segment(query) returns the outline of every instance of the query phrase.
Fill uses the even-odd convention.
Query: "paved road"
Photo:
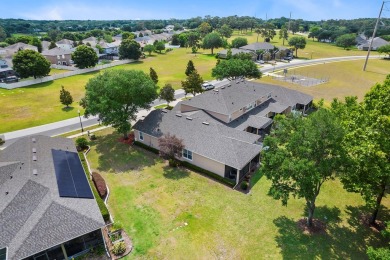
[[[78,117],[40,126],[24,129],[12,132],[6,133],[4,135],[6,142],[2,147],[3,148],[11,144],[18,138],[26,136],[40,134],[42,135],[53,136],[80,129],[80,119]],[[343,61],[354,60],[358,60],[365,59],[367,56],[347,56],[345,57],[340,57],[328,58],[309,60],[293,60],[289,63],[278,63],[275,67],[271,65],[267,64],[259,70],[263,73],[271,72],[275,70],[279,70],[287,68],[320,64]],[[99,124],[97,117],[93,117],[85,118],[81,118],[83,127]],[[184,90],[180,89],[175,91],[175,98],[179,99],[185,96],[184,94]],[[212,82],[217,88],[225,84],[227,80],[220,81],[214,80]],[[152,102],[152,106],[154,106],[165,103],[158,99]],[[369,58],[378,58],[381,56],[372,56]],[[140,114],[144,114],[146,111],[140,111]]]

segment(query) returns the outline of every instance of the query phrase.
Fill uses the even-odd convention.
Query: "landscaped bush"
[[[249,186],[249,183],[247,181],[243,181],[240,186],[242,190],[247,190]]]
[[[186,161],[181,161],[180,164],[185,167],[195,171],[206,175],[214,179],[218,180],[218,181],[227,185],[231,187],[232,187],[236,184],[234,182],[228,179],[222,177],[216,174],[204,169],[194,165]]]
[[[152,147],[146,145],[138,141],[136,141],[135,140],[134,145],[136,145],[143,148],[156,154],[159,154],[159,150],[156,149]]]
[[[0,140],[0,146],[4,144],[5,142],[1,137]]]
[[[78,149],[79,150],[83,150],[87,148],[88,147],[88,143],[87,139],[83,137],[80,137],[76,139],[76,145]]]
[[[95,134],[91,134],[90,136],[90,140],[96,140],[97,138]]]
[[[101,198],[105,198],[107,194],[107,187],[105,181],[102,176],[98,173],[96,172],[92,172],[92,179],[99,194]]]
[[[85,158],[83,153],[79,152],[79,157],[81,161],[86,174],[88,175],[87,178],[92,189],[92,191],[96,200],[100,211],[104,220],[104,221],[109,222],[110,220],[110,215],[108,210],[104,202],[100,197],[94,185],[93,184],[89,175],[89,171],[87,166],[86,163]]]
[[[113,245],[112,253],[115,255],[119,255],[123,254],[126,250],[126,246],[124,242],[118,242]]]

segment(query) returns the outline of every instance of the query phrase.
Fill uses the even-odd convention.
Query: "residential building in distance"
[[[8,260],[25,259],[31,260],[40,259],[71,259],[87,252],[90,248],[104,243],[102,236],[101,228],[105,226],[103,219],[90,187],[73,141],[65,138],[54,138],[43,136],[30,136],[19,139],[4,149],[0,154],[0,254],[6,255]]]
[[[258,166],[260,159],[259,155],[262,148],[262,141],[265,135],[269,133],[273,121],[273,117],[277,114],[286,114],[296,110],[303,114],[312,105],[312,97],[303,93],[278,86],[237,80],[229,83],[217,89],[205,92],[188,100],[178,103],[172,111],[166,110],[155,110],[134,125],[135,140],[151,147],[158,149],[158,138],[168,133],[174,135],[183,140],[185,147],[181,160],[186,161],[196,166],[212,172],[237,184],[252,169]]]
[[[366,42],[361,42],[361,44],[357,46],[359,50],[368,51],[369,47],[370,47],[371,41],[373,41],[372,44],[371,50],[372,50],[376,51],[379,47],[390,44],[389,42],[379,37],[375,37],[373,40],[371,39],[364,41]]]
[[[69,50],[73,48],[74,46],[74,42],[71,40],[65,39],[63,39],[57,42],[56,43],[57,47],[62,48],[60,49],[65,49]]]
[[[68,66],[72,63],[71,60],[71,54],[72,54],[74,50],[72,49],[65,49],[58,47],[52,49],[43,51],[42,54],[46,59],[50,61],[51,64],[61,65]]]

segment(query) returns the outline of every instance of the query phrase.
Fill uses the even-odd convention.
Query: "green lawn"
[[[347,61],[309,66],[293,69],[289,69],[289,73],[292,73],[314,78],[329,78],[329,82],[311,87],[306,87],[277,80],[266,76],[258,81],[283,86],[303,92],[311,95],[317,100],[324,98],[327,103],[331,102],[336,97],[343,100],[345,96],[357,96],[361,99],[365,94],[374,84],[383,82],[386,77],[390,72],[388,69],[390,65],[390,60],[369,60],[366,73],[362,71],[364,60],[357,60],[355,61]]]
[[[326,183],[318,199],[315,217],[327,222],[327,234],[305,235],[297,228],[296,221],[304,216],[304,200],[291,199],[287,208],[267,195],[270,182],[258,173],[254,187],[249,195],[245,195],[198,174],[184,169],[173,169],[155,155],[137,147],[130,147],[118,142],[119,135],[111,134],[112,130],[101,131],[88,156],[92,168],[102,173],[110,189],[109,208],[116,222],[120,222],[133,241],[134,249],[128,258],[151,259],[257,259],[312,259],[316,258],[329,259],[341,258],[364,259],[366,245],[383,246],[384,242],[379,233],[359,224],[359,214],[363,209],[363,202],[360,196],[343,190],[338,180]],[[383,202],[387,208],[380,213],[380,219],[390,219],[390,201],[387,197]]]
[[[338,47],[333,44],[318,42],[311,39],[307,39],[307,43],[305,49],[301,50],[298,50],[298,57],[301,58],[308,59],[312,58],[315,59],[322,58],[343,56],[366,55],[368,52],[357,50],[356,48],[352,50],[345,50],[342,48]],[[249,29],[247,33],[241,34],[236,30],[233,35],[229,40],[229,42],[237,37],[244,37],[248,39],[248,43],[252,43],[256,42],[257,38],[257,34],[253,32],[251,34]],[[278,33],[271,41],[272,44],[276,46],[283,46],[282,40],[279,37]],[[257,41],[262,42],[265,41],[260,35]],[[288,48],[288,41],[285,41],[284,46]],[[292,35],[290,32],[289,37],[299,36],[301,35]],[[372,55],[376,55],[376,52],[372,52]]]
[[[8,132],[71,118],[77,116],[78,109],[82,110],[78,103],[85,93],[85,86],[89,79],[100,72],[93,72],[60,79],[27,87],[10,90],[0,89],[0,102],[2,105],[2,110],[0,114],[0,133]],[[153,54],[153,56],[141,61],[131,64],[121,65],[110,69],[129,69],[142,70],[149,74],[149,68],[153,67],[159,75],[159,81],[158,85],[162,86],[166,83],[171,83],[176,90],[181,87],[181,80],[185,79],[185,71],[187,63],[191,58],[194,62],[195,66],[205,80],[211,79],[211,69],[215,66],[216,60],[207,49],[206,53],[191,54],[191,50],[183,48],[181,49],[176,49],[166,54]],[[59,93],[61,86],[70,91],[74,101],[72,109],[63,109],[63,105],[59,101]],[[52,73],[60,73],[65,71],[52,69]]]

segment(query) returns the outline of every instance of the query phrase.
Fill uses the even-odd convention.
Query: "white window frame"
[[[191,161],[193,160],[193,155],[192,151],[191,151],[187,149],[183,149],[182,152],[182,154],[183,158],[184,158]],[[190,156],[188,155],[191,154]],[[189,158],[190,157],[192,158]]]
[[[145,141],[144,140],[143,132],[139,131],[139,138],[141,141]]]

